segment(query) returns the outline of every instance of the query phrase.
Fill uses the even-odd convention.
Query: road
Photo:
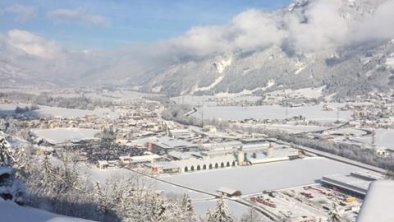
[[[178,187],[191,191],[204,194],[213,197],[213,199],[216,199],[221,197],[222,196],[216,193],[212,193],[205,191],[193,188],[193,187],[186,186],[179,184],[173,183],[145,173],[137,171],[131,168],[126,168],[129,170],[137,174],[150,178],[154,180],[174,186]],[[237,199],[223,197],[227,200],[232,201],[250,208],[250,209],[254,209],[258,212],[262,214],[264,216],[272,220],[273,221],[278,221],[278,218],[270,212],[263,208],[258,206],[256,206],[246,201],[241,198]]]
[[[310,153],[333,160],[351,165],[355,166],[372,171],[379,173],[385,174],[387,170],[373,166],[356,161],[343,157],[314,149],[307,147],[299,145],[293,143],[289,143],[281,140],[276,140],[276,143],[281,143],[279,144],[290,146],[303,151]]]

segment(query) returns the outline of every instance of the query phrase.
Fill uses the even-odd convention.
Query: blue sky
[[[25,30],[56,41],[67,47],[76,48],[99,49],[118,48],[136,43],[148,43],[179,36],[194,26],[221,25],[226,24],[236,15],[248,9],[262,9],[268,10],[283,7],[289,4],[291,0],[67,0],[56,1],[52,0],[1,0],[0,5],[0,32],[4,33],[13,29]]]

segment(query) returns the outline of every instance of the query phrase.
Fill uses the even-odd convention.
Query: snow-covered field
[[[86,220],[78,218],[69,217],[52,213],[42,210],[29,207],[23,207],[15,204],[15,203],[8,201],[4,201],[0,199],[0,221],[7,222],[87,222],[91,220]]]
[[[203,105],[206,106],[216,106],[218,101],[222,99],[227,100],[225,101],[237,102],[244,101],[253,102],[257,101],[262,98],[260,96],[246,95],[242,93],[236,94],[222,93],[215,96],[203,96],[183,95],[185,96],[172,97],[171,100],[179,104],[183,104],[181,103],[197,106]]]
[[[94,139],[96,134],[100,132],[99,130],[90,129],[72,128],[55,128],[51,129],[33,129],[32,132],[37,136],[44,139],[49,142],[54,144],[67,142],[68,141],[76,141]]]
[[[40,105],[38,110],[33,111],[42,116],[48,116],[62,118],[74,118],[83,117],[87,115],[95,115],[99,117],[108,118],[117,118],[124,110],[120,109],[112,110],[108,108],[100,108],[93,110],[73,109],[57,107],[43,106]],[[32,104],[0,104],[0,113],[12,114],[18,106],[23,108]]]
[[[141,99],[145,97],[154,97],[161,96],[161,94],[146,93],[133,91],[125,90],[119,90],[117,91],[111,91],[99,93],[95,93],[93,92],[84,94],[84,96],[85,96],[91,99],[95,99],[107,101],[130,101],[138,99]]]
[[[42,106],[40,106],[40,109],[36,112],[44,116],[60,117],[65,118],[72,118],[83,117],[87,115],[95,115],[100,117],[117,118],[122,110],[117,110],[113,111],[107,108],[99,108],[94,110],[72,109],[56,107]]]
[[[14,113],[15,109],[18,106],[14,104],[0,104],[0,115],[4,114],[6,115],[10,115]]]
[[[263,128],[267,129],[276,130],[285,131],[289,133],[294,133],[311,132],[316,131],[323,130],[327,129],[327,127],[323,127],[310,125],[299,125],[281,124],[267,124],[263,125],[259,125],[257,126]]]
[[[192,201],[195,212],[203,217],[207,214],[208,209],[212,209],[216,207],[216,200],[212,196],[197,192],[169,184],[156,180],[147,177],[143,177],[143,182],[144,186],[150,189],[164,192],[168,195],[175,195],[180,197],[184,194],[188,194]],[[92,181],[97,181],[104,185],[108,181],[115,180],[119,180],[119,178],[136,177],[141,177],[141,176],[129,170],[116,168],[108,169],[104,170],[100,170],[94,167],[85,167],[80,168],[82,173],[86,176]],[[238,203],[231,201],[227,200],[226,203],[229,207],[233,215],[239,218],[245,213],[248,212],[248,208]]]
[[[312,158],[295,160],[293,161],[280,162],[257,165],[248,167],[241,167],[186,174],[175,175],[167,177],[163,177],[164,180],[191,187],[208,192],[215,193],[218,188],[224,186],[240,190],[244,194],[258,193],[264,190],[274,190],[315,183],[318,180],[324,175],[337,174],[346,174],[355,171],[359,171],[362,169],[320,157],[314,157]]]
[[[204,106],[203,109],[204,114],[204,118],[209,119],[235,120],[239,120],[251,118],[260,119],[283,119],[301,115],[305,117],[307,120],[326,121],[336,121],[337,119],[342,120],[351,120],[351,112],[347,111],[322,111],[322,105],[304,106],[300,107],[288,108],[282,106],[276,105],[266,105],[264,106],[253,106],[249,107],[231,106]],[[193,115],[197,118],[201,117],[201,109]]]
[[[224,186],[240,190],[243,195],[259,193],[264,190],[275,190],[316,183],[320,179],[325,175],[338,174],[347,174],[354,171],[364,171],[363,169],[320,157],[311,157],[311,158],[282,162],[271,163],[245,167],[240,167],[190,173],[171,175],[161,175],[160,179],[173,183],[215,194],[217,189]],[[206,214],[207,210],[214,207],[216,203],[211,196],[169,184],[146,177],[145,181],[146,186],[152,189],[163,191],[168,194],[180,194],[186,193],[191,197],[197,213],[203,216]],[[137,176],[134,172],[123,169],[116,169],[99,170],[94,167],[84,169],[85,174],[93,181],[99,181],[104,184],[106,180],[112,180],[117,177]],[[227,202],[235,217],[240,217],[247,212],[247,208],[235,202],[227,201]]]
[[[394,130],[392,129],[376,129],[375,132],[376,133],[375,140],[375,145],[379,147],[384,147],[388,149],[394,150]],[[356,141],[359,141],[367,144],[371,144],[372,140],[372,136],[370,134],[369,136],[359,137],[360,138],[355,138]]]

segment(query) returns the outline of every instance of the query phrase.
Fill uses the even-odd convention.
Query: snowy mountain
[[[391,23],[394,10],[394,0],[296,0],[286,8],[270,12],[253,9],[243,12],[236,16],[226,25],[218,26],[194,27],[183,35],[146,46],[138,46],[110,52],[76,51],[68,50],[54,42],[22,30],[12,30],[0,39],[0,77],[2,85],[47,83],[48,85],[97,86],[110,85],[134,87],[143,91],[159,92],[173,95],[190,94],[238,93],[246,90],[257,94],[268,91],[282,89],[295,89],[324,86],[323,94],[340,97],[361,94],[374,90],[383,91],[391,89],[394,83],[394,34]]]
[[[151,90],[175,94],[209,94],[223,92],[237,93],[245,90],[252,90],[257,93],[263,90],[273,90],[289,88],[297,89],[301,88],[326,86],[323,92],[327,94],[337,93],[338,97],[365,93],[374,90],[387,90],[393,87],[394,81],[393,67],[394,45],[390,39],[378,38],[369,38],[349,35],[347,32],[359,29],[366,19],[372,19],[381,6],[385,1],[378,1],[366,0],[360,1],[346,0],[338,1],[333,5],[327,1],[313,1],[302,0],[296,1],[287,8],[264,16],[274,17],[273,21],[277,28],[276,32],[285,32],[285,36],[279,44],[273,43],[266,47],[249,49],[238,48],[230,52],[212,54],[202,58],[196,58],[177,64],[158,74],[148,83]],[[338,16],[329,18],[329,22],[315,15],[317,13],[327,13],[323,16]],[[327,6],[324,10],[319,11],[322,6]],[[230,25],[236,26],[237,20]],[[314,2],[326,2],[318,5]],[[307,33],[304,37],[300,31]],[[296,26],[292,23],[296,19]],[[332,6],[334,11],[329,12]],[[331,24],[332,21],[340,24]]]

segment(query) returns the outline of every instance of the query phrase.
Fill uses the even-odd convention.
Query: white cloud
[[[48,18],[54,20],[54,21],[69,22],[76,22],[78,23],[92,25],[97,26],[106,27],[110,25],[110,23],[107,18],[104,17],[99,15],[91,14],[88,13],[80,9],[55,9],[57,10],[50,11],[47,15]]]
[[[327,49],[334,48],[342,44],[346,39],[349,29],[347,22],[344,18],[340,16],[340,9],[343,5],[343,0],[317,0],[310,3],[307,7],[304,13],[305,18],[300,18],[295,15],[287,17],[285,22],[287,23],[289,36],[288,42],[294,46],[295,46],[295,50],[302,51],[317,51]]]
[[[160,42],[160,49],[175,57],[185,57],[189,58],[215,55],[219,53],[225,54],[237,51],[245,51],[262,50],[273,45],[281,46],[300,54],[304,53],[319,52],[323,50],[334,50],[360,40],[386,39],[394,37],[393,21],[394,13],[394,0],[389,0],[381,3],[385,0],[376,0],[353,2],[346,0],[310,0],[308,4],[302,4],[302,8],[272,12],[268,12],[252,9],[241,13],[233,18],[227,25],[218,26],[195,27],[179,37]],[[359,19],[361,13],[364,20]],[[373,12],[374,5],[378,8]]]
[[[16,30],[11,30],[6,34],[5,40],[9,45],[22,51],[30,55],[37,56],[43,58],[53,58],[58,57],[61,51],[61,47],[55,43],[47,40],[41,37],[27,31],[14,29]]]
[[[371,15],[367,15],[360,23],[356,24],[352,31],[353,36],[356,41],[381,40],[384,39],[390,39],[394,38],[394,30],[393,26],[394,12],[394,0],[390,0],[381,4]]]
[[[36,8],[32,6],[23,5],[19,4],[15,4],[8,7],[4,10],[5,13],[15,16],[16,20],[21,22],[25,22],[29,21],[33,19],[37,16]]]
[[[232,33],[233,38],[231,39],[235,49],[251,50],[260,48],[264,48],[271,45],[276,44],[280,44],[287,34],[285,31],[280,28],[280,23],[277,17],[271,14],[256,10],[249,10],[242,13],[237,16],[232,20],[230,33]]]
[[[205,56],[220,53],[230,53],[236,51],[244,51],[257,50],[268,47],[274,44],[280,44],[283,39],[286,35],[286,32],[280,28],[279,20],[276,16],[256,10],[248,10],[233,18],[231,22],[224,26],[194,27],[182,36],[166,41],[162,41],[160,44],[162,48],[166,48],[174,53],[180,53],[181,55],[192,56]]]

